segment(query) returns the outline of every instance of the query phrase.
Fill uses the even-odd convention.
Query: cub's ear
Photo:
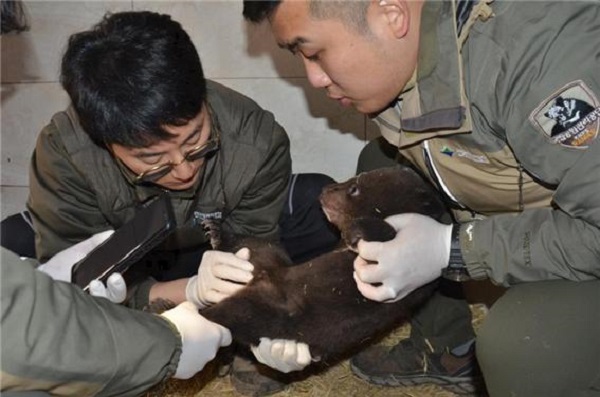
[[[349,248],[355,250],[359,240],[372,241],[387,241],[391,240],[396,236],[396,232],[391,225],[390,225],[383,220],[375,218],[359,218],[352,221],[347,230],[342,231],[342,237]]]

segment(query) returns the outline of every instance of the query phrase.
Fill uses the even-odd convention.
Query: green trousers
[[[512,286],[493,304],[478,333],[476,342],[477,356],[490,397],[600,397],[600,280],[581,282],[559,280],[529,283]],[[435,351],[454,347],[474,337],[470,311],[467,302],[461,298],[460,284],[445,283],[433,297],[411,320],[411,338],[418,342],[426,339]],[[405,163],[396,150],[381,138],[373,141],[364,148],[359,158],[357,172],[361,172],[376,168]]]
[[[478,332],[476,351],[490,397],[583,397],[600,396],[600,280],[578,282],[561,280],[529,283],[512,286],[491,308]]]

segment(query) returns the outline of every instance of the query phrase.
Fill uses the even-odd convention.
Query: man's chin
[[[373,106],[375,105],[371,103],[357,102],[353,102],[352,107],[358,112],[362,114],[368,115],[377,114],[381,112],[381,111],[385,109],[385,107],[379,106]]]
[[[359,106],[361,105],[356,105],[355,108],[359,113],[364,114],[370,118],[373,118],[379,115],[379,114],[393,106],[393,102],[392,104],[387,104],[382,106],[380,105],[365,105]]]
[[[353,106],[355,111],[357,111],[357,112],[365,115],[370,116],[374,114],[377,114],[381,111],[373,111],[372,108],[368,107],[364,107],[359,105],[354,105],[356,106]]]
[[[183,183],[171,182],[173,183],[160,184],[159,186],[166,189],[174,191],[181,191],[189,189],[195,185],[196,179],[195,177],[194,179],[188,182]]]

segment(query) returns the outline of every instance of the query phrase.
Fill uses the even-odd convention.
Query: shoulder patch
[[[585,149],[597,137],[600,129],[600,103],[594,94],[583,81],[577,80],[566,85],[546,99],[531,113],[529,119],[535,128],[554,143],[568,147]]]

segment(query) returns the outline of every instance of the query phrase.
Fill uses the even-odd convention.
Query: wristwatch
[[[449,280],[457,282],[463,282],[471,279],[468,272],[461,252],[459,234],[460,236],[460,224],[453,224],[451,235],[451,243],[449,263],[447,267],[442,272],[442,277]]]

